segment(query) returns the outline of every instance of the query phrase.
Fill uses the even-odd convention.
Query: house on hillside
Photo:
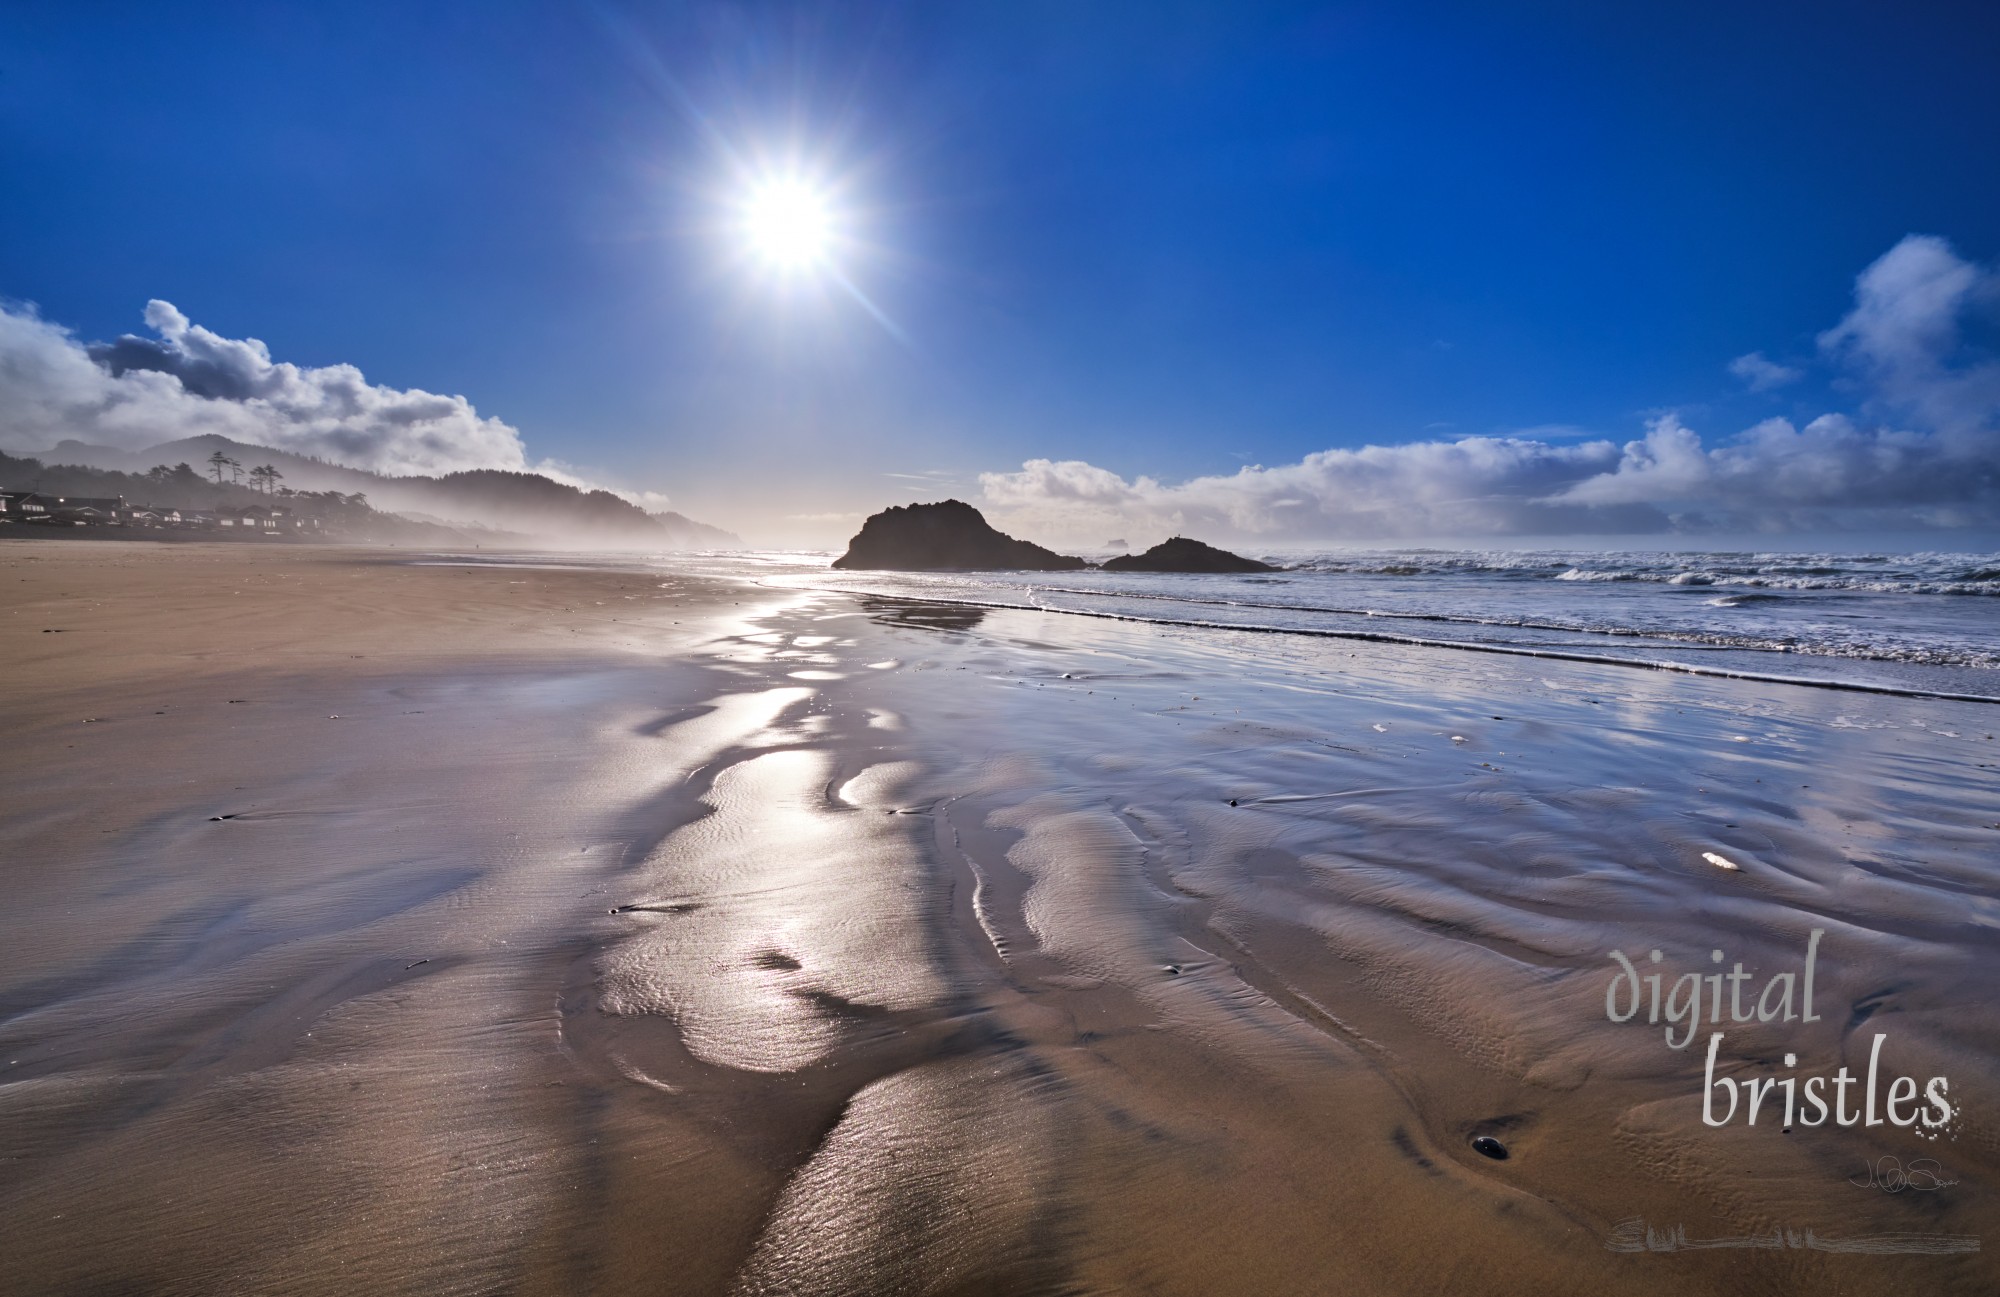
[[[216,512],[219,527],[239,533],[274,534],[294,531],[299,529],[290,509],[285,506],[255,504],[238,508],[225,507]]]
[[[51,520],[60,525],[91,526],[123,526],[122,520],[113,512],[90,506],[59,505],[51,511]]]
[[[59,523],[67,522],[78,525],[122,526],[130,522],[131,510],[124,497],[59,497],[47,497],[51,519]]]
[[[0,491],[0,523],[45,522],[49,519],[50,510],[47,498],[31,492]]]

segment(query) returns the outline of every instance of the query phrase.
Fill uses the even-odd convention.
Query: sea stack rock
[[[869,517],[844,554],[832,564],[834,568],[917,571],[942,570],[1019,570],[1052,571],[1084,569],[1088,565],[1083,559],[1061,555],[1033,543],[1012,538],[990,526],[976,508],[957,500],[892,507]]]
[[[1254,573],[1279,571],[1276,567],[1231,553],[1186,537],[1174,537],[1138,555],[1125,555],[1108,560],[1101,565],[1105,571],[1180,573]]]

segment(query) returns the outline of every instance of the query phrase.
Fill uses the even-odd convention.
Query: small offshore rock
[[[1138,555],[1125,554],[1105,561],[1102,566],[1105,571],[1191,573],[1254,573],[1279,571],[1276,567],[1222,550],[1193,539],[1176,536]]]

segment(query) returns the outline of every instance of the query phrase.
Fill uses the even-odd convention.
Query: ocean
[[[1022,608],[1183,626],[1398,642],[1918,695],[2000,700],[2000,554],[1928,552],[1503,551],[1422,549],[1270,552],[1256,555],[1286,569],[1266,576],[991,572],[907,573],[834,571],[831,551],[763,551],[707,555],[690,565],[783,588],[835,590],[895,599],[996,608]]]

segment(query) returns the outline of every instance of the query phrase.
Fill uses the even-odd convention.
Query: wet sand
[[[410,566],[391,552],[15,544],[0,555],[6,744],[0,751],[0,1207],[9,1223],[0,1291],[1108,1293],[1993,1291],[2000,1145],[1994,1079],[2000,709],[1568,664],[767,591],[671,574],[563,567]],[[1718,1076],[1864,1072],[1878,1032],[1886,1075],[1947,1076],[1959,1117],[1934,1140],[1902,1127],[1703,1126],[1703,1051],[1604,1013],[1614,948],[1668,973],[1795,968],[1818,927],[1817,1023],[1723,1023]],[[1851,1183],[1882,1158],[1935,1159],[1951,1186],[1892,1193]]]

